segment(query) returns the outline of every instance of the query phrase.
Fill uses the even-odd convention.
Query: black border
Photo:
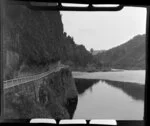
[[[3,78],[2,80],[3,76],[3,68],[2,70],[3,66],[3,61],[2,63],[3,57],[3,50],[2,52],[3,48],[3,19],[2,21],[3,16],[4,2],[5,1],[0,1],[0,116],[4,117],[3,116],[3,107],[4,109],[3,104]]]
[[[144,105],[144,117],[145,125],[148,124],[148,86],[150,82],[149,77],[150,73],[150,69],[148,64],[150,64],[150,54],[149,53],[150,45],[149,40],[150,42],[150,6],[148,6],[147,9],[147,13],[146,28],[146,71],[145,86],[145,90]]]
[[[125,1],[121,0],[14,0],[12,1],[17,1],[17,2],[21,1],[25,1],[40,2],[50,2],[48,1],[53,2],[57,3],[55,2],[63,3],[73,3],[88,4],[92,3],[95,4],[119,4],[117,3],[122,4],[125,6],[127,5],[130,6],[134,6],[132,5],[137,6],[146,6],[150,5],[150,3],[146,0],[138,1],[124,0]]]

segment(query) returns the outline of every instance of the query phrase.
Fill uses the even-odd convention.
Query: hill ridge
[[[105,51],[105,52],[97,54],[96,57],[96,58],[100,60],[100,62],[103,62],[103,64],[108,64],[112,67],[114,68],[129,69],[145,69],[145,34],[140,34],[135,36],[128,41],[118,46],[117,46]]]

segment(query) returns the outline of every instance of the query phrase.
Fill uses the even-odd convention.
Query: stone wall
[[[33,81],[9,88],[4,90],[5,98],[5,105],[4,103],[5,108],[4,110],[5,114],[4,114],[6,119],[12,119],[39,118],[46,118],[65,119],[71,119],[76,108],[78,98],[77,97],[77,92],[74,80],[72,77],[71,71],[67,68],[62,68],[61,70],[50,74],[47,76],[35,81]]]

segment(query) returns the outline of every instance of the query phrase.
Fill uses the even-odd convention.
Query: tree
[[[94,51],[93,47],[92,49],[91,47],[90,52],[93,53]]]

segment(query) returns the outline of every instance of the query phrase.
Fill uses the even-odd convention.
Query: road
[[[67,66],[61,64],[61,65],[58,66],[46,72],[35,75],[29,76],[18,78],[13,79],[4,81],[3,80],[4,88],[5,89],[18,85],[23,84],[28,82],[37,80],[49,75],[50,74],[54,72],[56,72],[65,67]]]

